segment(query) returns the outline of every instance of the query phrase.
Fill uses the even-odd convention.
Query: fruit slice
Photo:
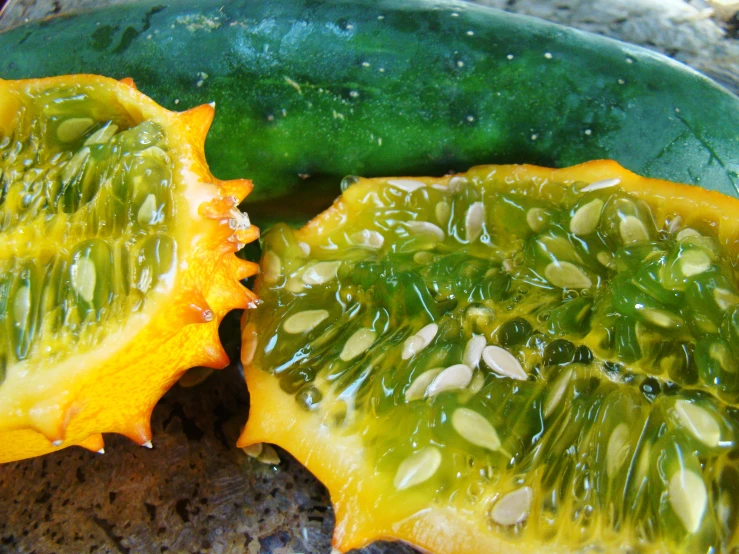
[[[735,440],[739,426],[739,292],[735,262],[739,249],[739,201],[697,188],[638,177],[613,162],[600,161],[557,171],[531,166],[484,166],[456,176],[437,179],[347,179],[344,193],[332,208],[296,232],[282,225],[264,236],[263,272],[256,283],[263,305],[245,315],[242,357],[253,405],[240,445],[273,442],[290,451],[328,486],[336,511],[335,546],[344,552],[377,539],[398,538],[433,552],[570,552],[587,546],[599,551],[686,552],[729,551],[737,546],[739,467]]]
[[[252,186],[247,180],[219,181],[209,173],[202,146],[215,109],[208,104],[179,114],[165,110],[136,90],[131,80],[121,82],[90,75],[22,81],[0,81],[0,168],[2,172],[0,212],[0,462],[35,456],[74,444],[97,450],[103,449],[101,432],[120,432],[140,444],[150,445],[149,417],[155,403],[187,368],[197,365],[222,368],[229,362],[218,340],[218,323],[229,310],[244,307],[256,297],[238,282],[256,271],[256,265],[237,258],[233,253],[259,233],[236,207]]]

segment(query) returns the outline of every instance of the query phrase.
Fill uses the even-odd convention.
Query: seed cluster
[[[177,247],[170,230],[174,215],[172,163],[167,152],[166,139],[160,126],[148,121],[134,126],[132,118],[100,88],[75,86],[19,97],[18,123],[11,134],[0,136],[0,233],[0,382],[12,364],[41,358],[47,362],[66,357],[70,351],[86,351],[104,338],[102,332],[116,332],[131,314],[142,308],[150,292],[174,271]]]
[[[739,387],[739,292],[734,266],[711,224],[686,226],[678,213],[658,223],[649,204],[620,189],[618,179],[589,183],[502,182],[494,176],[454,177],[444,184],[403,179],[348,182],[343,198],[345,214],[299,235],[280,225],[265,236],[262,283],[258,292],[270,309],[257,309],[250,318],[261,331],[253,363],[271,372],[304,409],[317,414],[338,433],[360,434],[378,472],[387,476],[388,486],[475,510],[491,529],[513,539],[531,533],[543,539],[583,545],[596,534],[618,545],[663,542],[682,552],[730,549],[739,519],[739,466],[735,452]]]

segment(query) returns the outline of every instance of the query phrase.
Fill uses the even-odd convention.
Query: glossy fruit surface
[[[335,205],[298,232],[279,225],[266,234],[257,291],[263,303],[244,318],[242,359],[253,404],[240,445],[270,441],[290,451],[329,487],[337,516],[334,543],[342,552],[382,538],[400,539],[432,552],[568,552],[587,547],[606,551],[673,552],[729,552],[736,547],[738,468],[736,459],[739,389],[736,366],[739,300],[735,262],[739,249],[739,201],[693,187],[640,177],[604,160],[556,171],[532,166],[479,166],[464,174],[441,178],[347,179]]]
[[[140,444],[150,445],[149,415],[157,400],[187,368],[197,365],[223,367],[229,362],[218,340],[218,323],[229,310],[246,307],[254,296],[238,282],[256,271],[256,265],[239,259],[233,253],[259,234],[236,206],[252,187],[249,181],[218,181],[209,173],[202,148],[214,111],[208,104],[182,113],[169,112],[136,90],[132,82],[87,75],[74,75],[57,78],[0,82],[0,162],[2,194],[0,204],[0,462],[30,457],[75,444],[100,451],[103,432],[122,433]]]
[[[155,0],[95,9],[0,33],[0,77],[21,78],[85,72],[132,78],[156,100],[172,110],[214,100],[219,110],[206,147],[214,174],[224,179],[248,175],[257,186],[249,201],[290,196],[304,211],[279,200],[259,210],[278,219],[326,208],[336,195],[335,186],[344,175],[439,175],[484,163],[531,163],[559,167],[607,157],[642,175],[695,184],[736,195],[739,99],[695,72],[644,49],[543,22],[462,2],[427,0],[357,0],[335,1],[291,0],[180,0],[173,2]]]

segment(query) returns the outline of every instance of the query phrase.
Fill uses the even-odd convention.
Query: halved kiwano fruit
[[[564,552],[586,547],[623,552],[733,552],[739,543],[739,450],[736,445],[739,422],[739,297],[736,262],[739,251],[739,201],[697,188],[640,178],[612,162],[594,162],[559,171],[526,166],[481,166],[450,178],[352,180],[334,206],[298,232],[281,225],[267,233],[257,291],[264,304],[245,314],[243,356],[252,405],[241,446],[264,440],[288,449],[328,486],[336,512],[335,546],[344,551],[381,538],[397,538],[437,553]]]
[[[117,432],[147,446],[151,438],[149,417],[155,403],[187,368],[198,365],[223,368],[229,361],[218,340],[218,323],[229,310],[246,306],[254,296],[238,282],[255,271],[257,265],[238,259],[233,253],[259,233],[236,207],[252,186],[249,181],[218,181],[209,173],[202,148],[214,111],[208,104],[179,114],[165,110],[136,90],[132,81],[120,82],[97,76],[71,76],[14,82],[0,80],[0,414],[0,462],[34,456],[75,444],[99,451],[103,446],[101,432]]]

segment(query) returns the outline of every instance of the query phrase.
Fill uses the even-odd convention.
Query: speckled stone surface
[[[103,553],[196,552],[266,554],[329,554],[333,517],[327,491],[289,455],[279,450],[281,462],[277,467],[261,464],[233,446],[248,413],[248,397],[237,369],[231,368],[215,374],[198,387],[187,389],[177,386],[161,400],[153,414],[154,449],[146,450],[119,436],[106,436],[106,455],[97,455],[74,447],[42,458],[0,465],[0,552],[43,553]],[[480,0],[488,5],[544,18],[640,44],[665,52],[720,80],[731,89],[739,91],[739,48],[734,23],[711,16],[707,4],[697,0],[560,0],[548,2],[529,0]],[[1,17],[0,28],[65,12],[73,6],[89,6],[100,3],[94,0],[10,0]],[[414,550],[401,544],[377,543],[360,551],[364,554],[410,554]]]

